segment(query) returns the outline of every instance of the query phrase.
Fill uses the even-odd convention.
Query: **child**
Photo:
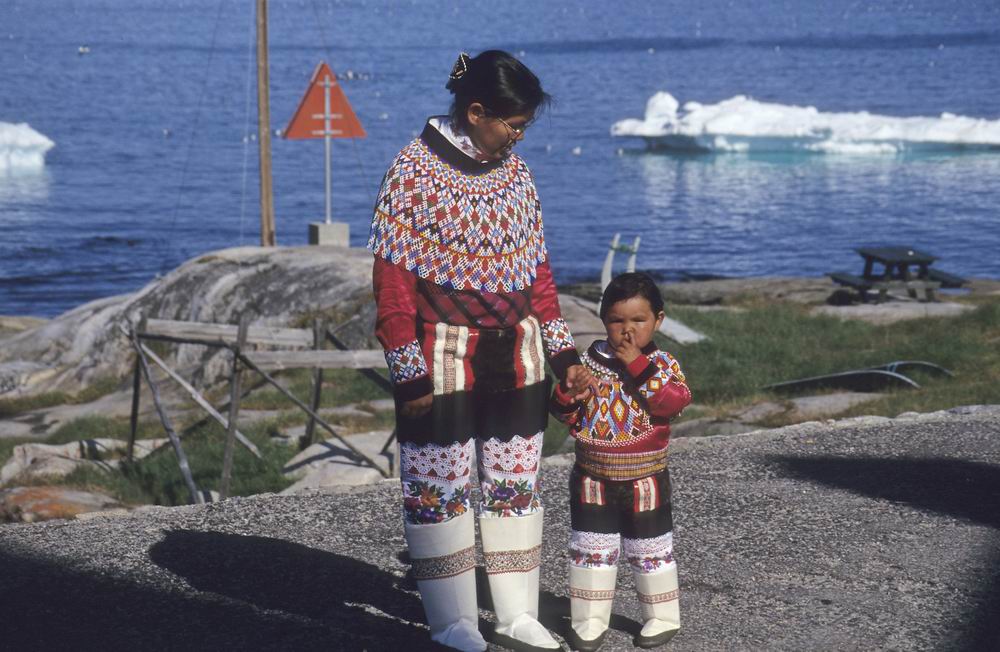
[[[591,383],[561,312],[544,240],[541,208],[531,172],[513,149],[549,99],[537,77],[519,60],[502,51],[486,51],[474,57],[461,53],[445,86],[455,95],[450,114],[430,118],[420,135],[400,152],[385,175],[375,208],[369,244],[374,253],[373,278],[377,308],[376,333],[384,348],[396,399],[404,532],[432,640],[465,651],[484,651],[488,645],[478,629],[475,529],[471,487],[475,467],[480,481],[479,522],[486,571],[497,620],[493,642],[522,649],[555,650],[561,646],[537,619],[543,512],[537,481],[550,389],[545,362],[572,391],[581,392]]]
[[[656,647],[668,641],[679,629],[677,568],[672,555],[672,521],[667,456],[669,421],[691,402],[691,395],[675,358],[658,349],[652,338],[664,319],[663,300],[653,280],[645,274],[629,273],[616,277],[605,289],[599,312],[607,331],[607,340],[595,340],[582,359],[596,381],[590,396],[579,402],[565,384],[558,385],[552,396],[551,412],[570,427],[576,442],[576,462],[570,478],[571,523],[570,568],[571,627],[567,639],[575,650],[598,650],[605,637],[612,608],[620,546],[634,574],[644,625],[634,644],[643,648]]]

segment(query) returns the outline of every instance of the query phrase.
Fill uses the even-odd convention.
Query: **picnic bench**
[[[886,301],[890,291],[903,291],[916,300],[935,301],[935,291],[940,288],[959,288],[967,281],[959,276],[930,267],[938,257],[907,246],[860,248],[855,251],[864,259],[864,267],[861,276],[844,272],[835,272],[827,275],[837,284],[851,288],[857,291],[862,301],[867,301],[869,292],[876,292],[876,303]]]

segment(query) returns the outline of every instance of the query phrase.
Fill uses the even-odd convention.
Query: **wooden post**
[[[137,355],[135,362],[133,380],[133,392],[130,419],[130,433],[126,458],[129,464],[134,463],[134,447],[137,436],[141,386],[141,364]],[[140,333],[144,331],[146,326],[147,321],[145,316],[141,316],[138,325],[133,329]]]
[[[267,20],[268,15],[267,0],[257,0],[256,24],[257,30],[257,85],[258,107],[258,135],[259,151],[261,223],[261,246],[276,246],[276,240],[272,185],[269,96],[269,77]]]
[[[134,460],[134,449],[137,433],[140,400],[141,384],[141,368],[139,358],[137,357],[134,365],[133,384],[133,392],[130,419],[130,433],[128,443],[126,459],[131,464]]]
[[[316,420],[316,423],[325,429],[349,449],[385,477],[390,477],[388,473],[384,470],[373,460],[340,435],[323,419],[274,379],[244,355],[240,352],[239,356],[242,362],[248,367],[262,376],[269,383],[301,409]]]
[[[232,375],[230,382],[231,388],[227,433],[224,452],[222,475],[220,486],[220,499],[224,500],[228,497],[232,472],[234,447],[235,443],[236,427],[241,397],[241,371],[239,353],[245,345],[248,328],[248,318],[245,314],[240,317],[237,341],[233,350]]]
[[[311,401],[311,408],[313,412],[318,413],[320,407],[323,379],[323,369],[318,367],[313,369],[313,391]],[[299,443],[300,450],[303,450],[313,443],[315,427],[315,420],[311,415],[306,425],[305,432]],[[313,323],[314,345],[314,350],[322,350],[324,341],[323,334],[325,330],[321,321],[317,319]]]
[[[180,439],[173,428],[160,399],[159,393],[151,374],[150,369],[134,329],[130,337],[145,379],[151,390],[155,407],[176,453],[182,476],[189,491],[194,504],[198,504],[204,501],[194,482],[188,461],[181,445]]]

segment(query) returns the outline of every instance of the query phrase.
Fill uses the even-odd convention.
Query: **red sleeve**
[[[425,360],[417,338],[416,325],[416,278],[413,273],[376,255],[374,260],[373,275],[374,294],[377,306],[376,335],[383,347],[397,398],[410,401],[433,391]]]
[[[581,364],[570,329],[561,314],[557,291],[547,259],[537,266],[535,281],[531,289],[532,311],[541,325],[542,335],[547,358],[557,376],[561,379],[565,378],[566,370],[571,366]]]
[[[671,379],[649,400],[650,413],[655,416],[669,418],[676,416],[691,403],[692,398],[691,393],[686,384]]]
[[[560,421],[566,424],[571,425],[575,424],[578,419],[578,413],[583,404],[582,402],[575,401],[572,396],[562,389],[562,383],[557,383],[551,396],[549,409],[550,413]]]
[[[678,365],[673,357],[666,354],[667,364],[662,368],[643,354],[627,366],[627,371],[640,392],[647,400],[650,412],[653,416],[669,418],[676,416],[691,402],[692,396]]]

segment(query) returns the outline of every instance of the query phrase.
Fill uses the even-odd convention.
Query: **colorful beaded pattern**
[[[540,566],[541,562],[541,544],[528,549],[484,552],[484,557],[486,572],[490,575],[516,572],[523,573],[528,572]]]
[[[537,266],[546,259],[540,204],[531,174],[521,159],[513,154],[500,166],[482,175],[465,174],[445,162],[418,138],[400,152],[387,173],[378,197],[368,245],[376,255],[406,268],[422,278],[447,288],[480,290],[492,292],[522,290],[533,285]]]
[[[397,348],[386,351],[385,356],[393,383],[397,384],[409,381],[426,375],[428,371],[423,353],[417,341],[413,340],[409,343]]]
[[[569,349],[575,349],[575,343],[567,323],[564,319],[558,318],[544,323],[542,326],[542,335],[547,353],[552,356]]]
[[[426,580],[441,579],[455,576],[475,568],[475,548],[472,546],[448,555],[430,558],[418,559],[412,559],[412,573],[415,580]]]

